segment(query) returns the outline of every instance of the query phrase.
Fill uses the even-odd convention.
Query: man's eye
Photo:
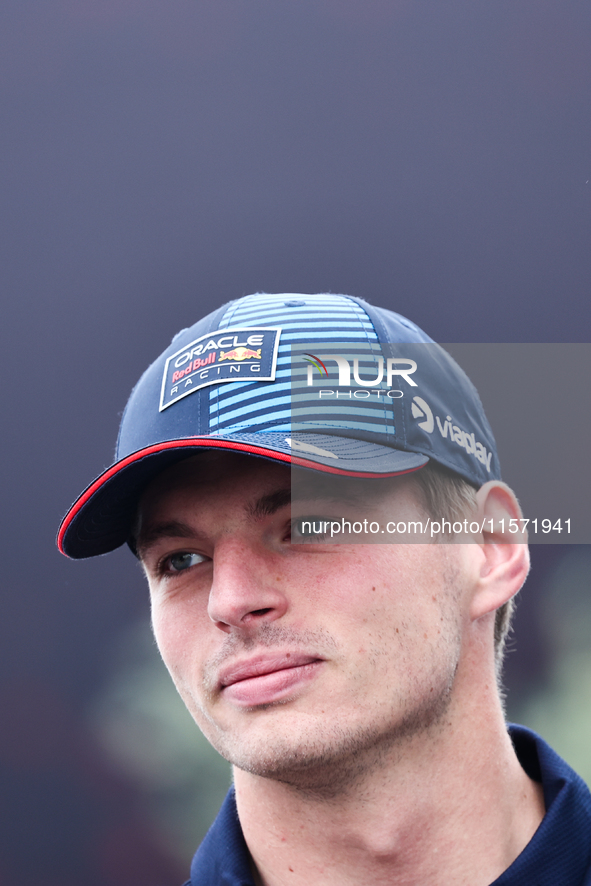
[[[184,571],[204,561],[205,558],[201,555],[194,553],[183,552],[174,554],[167,558],[164,563],[164,571],[170,573],[176,573]]]
[[[291,536],[292,542],[299,543],[324,541],[327,536],[327,532],[331,523],[324,518],[315,516],[309,516],[292,520],[291,525]]]

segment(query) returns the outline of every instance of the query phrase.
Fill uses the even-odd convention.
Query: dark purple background
[[[179,882],[185,871],[156,846],[135,785],[110,767],[86,725],[85,712],[106,678],[109,651],[120,632],[146,614],[147,602],[139,571],[127,551],[90,563],[69,563],[54,551],[54,531],[71,500],[111,460],[119,414],[137,377],[177,330],[228,299],[256,290],[348,292],[407,314],[439,341],[585,341],[589,339],[591,242],[591,6],[582,0],[240,0],[4,0],[0,10],[2,354],[3,358],[3,615],[0,625],[2,667],[0,761],[0,886],[162,886]],[[518,693],[542,681],[550,663],[536,633],[536,582],[562,549],[538,546],[508,679]]]

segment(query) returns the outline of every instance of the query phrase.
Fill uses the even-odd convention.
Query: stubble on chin
[[[218,749],[234,766],[255,776],[275,780],[312,799],[333,800],[354,789],[373,771],[383,770],[387,766],[395,765],[416,742],[434,742],[445,727],[457,665],[443,679],[437,691],[429,692],[423,703],[417,705],[389,726],[382,724],[368,724],[347,728],[346,722],[324,723],[312,733],[304,734],[295,747],[292,736],[286,737],[270,732],[266,741],[252,744],[247,748],[241,747]]]

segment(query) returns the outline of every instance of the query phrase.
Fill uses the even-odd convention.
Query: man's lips
[[[316,656],[299,653],[288,653],[257,656],[228,666],[220,671],[219,684],[222,689],[241,681],[288,669],[304,666],[321,660]]]
[[[294,691],[298,685],[309,682],[315,675],[323,660],[317,656],[296,652],[285,652],[256,656],[227,666],[220,671],[219,686],[225,697],[241,706],[251,706],[270,703],[279,700]]]

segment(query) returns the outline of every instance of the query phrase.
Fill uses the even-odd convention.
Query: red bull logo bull
[[[219,362],[226,360],[230,360],[241,361],[247,359],[261,359],[261,349],[254,350],[244,347],[238,347],[226,352],[220,351]]]

